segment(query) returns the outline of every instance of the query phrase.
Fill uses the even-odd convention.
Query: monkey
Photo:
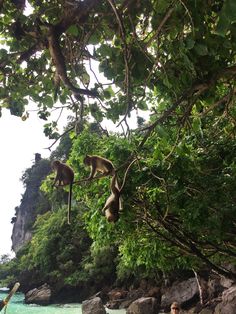
[[[115,175],[115,169],[111,161],[105,158],[95,155],[86,155],[83,161],[85,165],[90,166],[91,170],[88,180],[89,180],[93,179],[98,171],[102,173],[102,175],[106,176],[111,175]]]
[[[68,200],[68,224],[70,224],[71,218],[71,208],[72,192],[72,188],[74,180],[74,172],[71,167],[63,163],[58,160],[56,160],[52,162],[52,168],[55,172],[56,170],[56,176],[53,183],[53,186],[57,186],[57,187],[66,185],[70,185],[69,189]],[[59,183],[56,185],[57,181]]]
[[[103,215],[105,215],[107,219],[108,222],[117,222],[119,218],[119,211],[121,206],[120,202],[120,198],[121,190],[118,185],[117,176],[115,175],[113,175],[111,181],[110,188],[112,193],[111,194],[108,198],[102,210]]]
[[[103,215],[105,215],[107,219],[108,222],[117,222],[119,218],[119,212],[121,209],[121,195],[126,181],[126,177],[129,170],[131,166],[136,160],[135,158],[128,166],[124,175],[122,186],[119,189],[119,186],[116,173],[112,176],[110,187],[112,193],[111,194],[108,198],[102,210]]]

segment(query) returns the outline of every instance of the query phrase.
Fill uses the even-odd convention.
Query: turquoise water
[[[62,304],[55,305],[43,306],[33,305],[35,304],[28,305],[24,304],[24,295],[21,293],[17,293],[11,298],[10,302],[7,307],[7,314],[82,314],[81,305],[81,304],[66,304],[60,305]],[[124,314],[127,312],[124,310],[110,310],[106,309],[106,311],[110,314]],[[7,294],[5,293],[1,293],[0,291],[0,299],[4,299],[5,298]],[[1,314],[4,314],[4,309],[2,309]]]

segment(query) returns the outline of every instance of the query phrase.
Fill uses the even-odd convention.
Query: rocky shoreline
[[[106,314],[105,306],[110,309],[126,309],[126,314],[146,314],[169,313],[170,305],[173,301],[177,301],[182,306],[182,313],[188,314],[192,313],[207,314],[236,314],[236,282],[225,278],[215,274],[211,274],[208,278],[201,276],[192,277],[182,281],[177,280],[170,285],[159,287],[154,285],[147,280],[141,280],[137,288],[131,287],[127,289],[121,287],[117,287],[112,289],[106,288],[87,299],[82,302],[82,308],[83,314]],[[42,305],[53,303],[53,295],[52,290],[47,283],[37,288],[32,289],[25,294],[25,303],[34,303]]]

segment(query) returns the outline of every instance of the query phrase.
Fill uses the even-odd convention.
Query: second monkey
[[[105,158],[95,155],[86,155],[83,161],[85,165],[90,166],[91,170],[90,174],[88,178],[88,179],[92,179],[96,176],[97,172],[101,172],[103,176],[114,175],[115,175],[115,169],[111,161]]]
[[[52,162],[52,168],[55,172],[56,170],[56,176],[54,180],[53,186],[60,186],[69,185],[68,204],[68,224],[70,224],[71,216],[71,208],[72,192],[72,188],[74,180],[74,172],[71,167],[63,163],[58,160],[56,160]],[[55,184],[58,183],[57,185]]]

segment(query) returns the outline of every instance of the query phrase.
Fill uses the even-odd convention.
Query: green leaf
[[[109,98],[114,97],[115,94],[111,86],[110,86],[104,90],[104,97],[107,99],[111,99]]]
[[[167,86],[168,88],[172,88],[172,85],[169,80],[166,74],[165,77],[163,79],[163,84]]]
[[[189,49],[189,50],[193,48],[195,44],[195,40],[194,40],[191,38],[187,38],[186,43],[186,48]]]
[[[208,53],[208,49],[206,45],[202,44],[195,44],[194,48],[198,55],[203,56],[207,55]]]
[[[78,27],[76,25],[72,25],[67,29],[67,33],[75,37],[77,37],[79,33]]]
[[[219,21],[216,27],[216,33],[219,35],[224,37],[226,34],[228,30],[230,25],[230,21],[226,15],[224,14],[226,13],[222,13],[220,16]]]
[[[100,43],[100,37],[97,33],[93,33],[89,39],[89,43],[93,45],[96,45]]]
[[[231,22],[235,22],[236,20],[236,1],[234,0],[226,0],[224,4],[223,10],[225,13],[225,14]]]
[[[216,33],[222,36],[225,36],[230,27],[231,23],[236,21],[236,1],[234,0],[227,0],[225,1],[219,16],[219,21],[216,28]]]
[[[0,58],[4,58],[8,55],[7,50],[3,49],[0,49]]]
[[[83,72],[81,76],[80,75],[80,79],[84,85],[88,85],[90,82],[90,77],[88,73],[87,72]]]
[[[192,126],[194,132],[196,133],[200,133],[202,136],[201,119],[197,117],[193,119]]]

